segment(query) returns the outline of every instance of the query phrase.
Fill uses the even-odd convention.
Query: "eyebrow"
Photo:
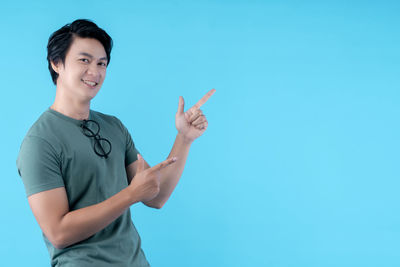
[[[94,57],[90,54],[85,52],[81,52],[80,54],[79,52],[79,55],[88,56],[86,57],[92,58]],[[98,60],[106,60],[107,62],[107,57],[103,57]]]

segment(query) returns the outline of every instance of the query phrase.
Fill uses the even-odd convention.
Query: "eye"
[[[83,59],[79,59],[84,62],[89,62],[88,59],[84,58],[81,58]]]
[[[107,66],[104,62],[100,62],[99,65],[106,67]]]

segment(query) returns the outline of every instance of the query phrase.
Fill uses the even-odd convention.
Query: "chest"
[[[127,183],[125,167],[125,146],[124,139],[117,133],[103,131],[101,138],[106,138],[111,144],[111,150],[107,157],[99,156],[96,152],[101,152],[98,147],[98,142],[92,137],[85,136],[79,129],[66,135],[60,135],[60,144],[62,144],[61,155],[61,171],[69,201],[70,209],[76,209],[95,204],[105,200],[120,191],[128,185]],[[99,143],[106,149],[108,149],[103,143]]]

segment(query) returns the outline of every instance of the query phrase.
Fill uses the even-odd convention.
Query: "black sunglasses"
[[[100,128],[98,122],[91,120],[83,120],[83,123],[80,125],[85,136],[90,137],[94,137],[95,140],[93,148],[94,148],[94,151],[98,156],[107,158],[110,153],[112,148],[111,145],[110,141],[104,138],[101,138],[99,134]]]

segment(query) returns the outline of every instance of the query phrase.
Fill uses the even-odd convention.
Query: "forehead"
[[[67,56],[70,55],[76,56],[80,54],[81,53],[86,53],[92,55],[96,58],[100,59],[101,58],[106,57],[106,53],[104,48],[102,44],[97,40],[92,38],[87,38],[75,37],[74,36],[73,41],[67,54]]]

